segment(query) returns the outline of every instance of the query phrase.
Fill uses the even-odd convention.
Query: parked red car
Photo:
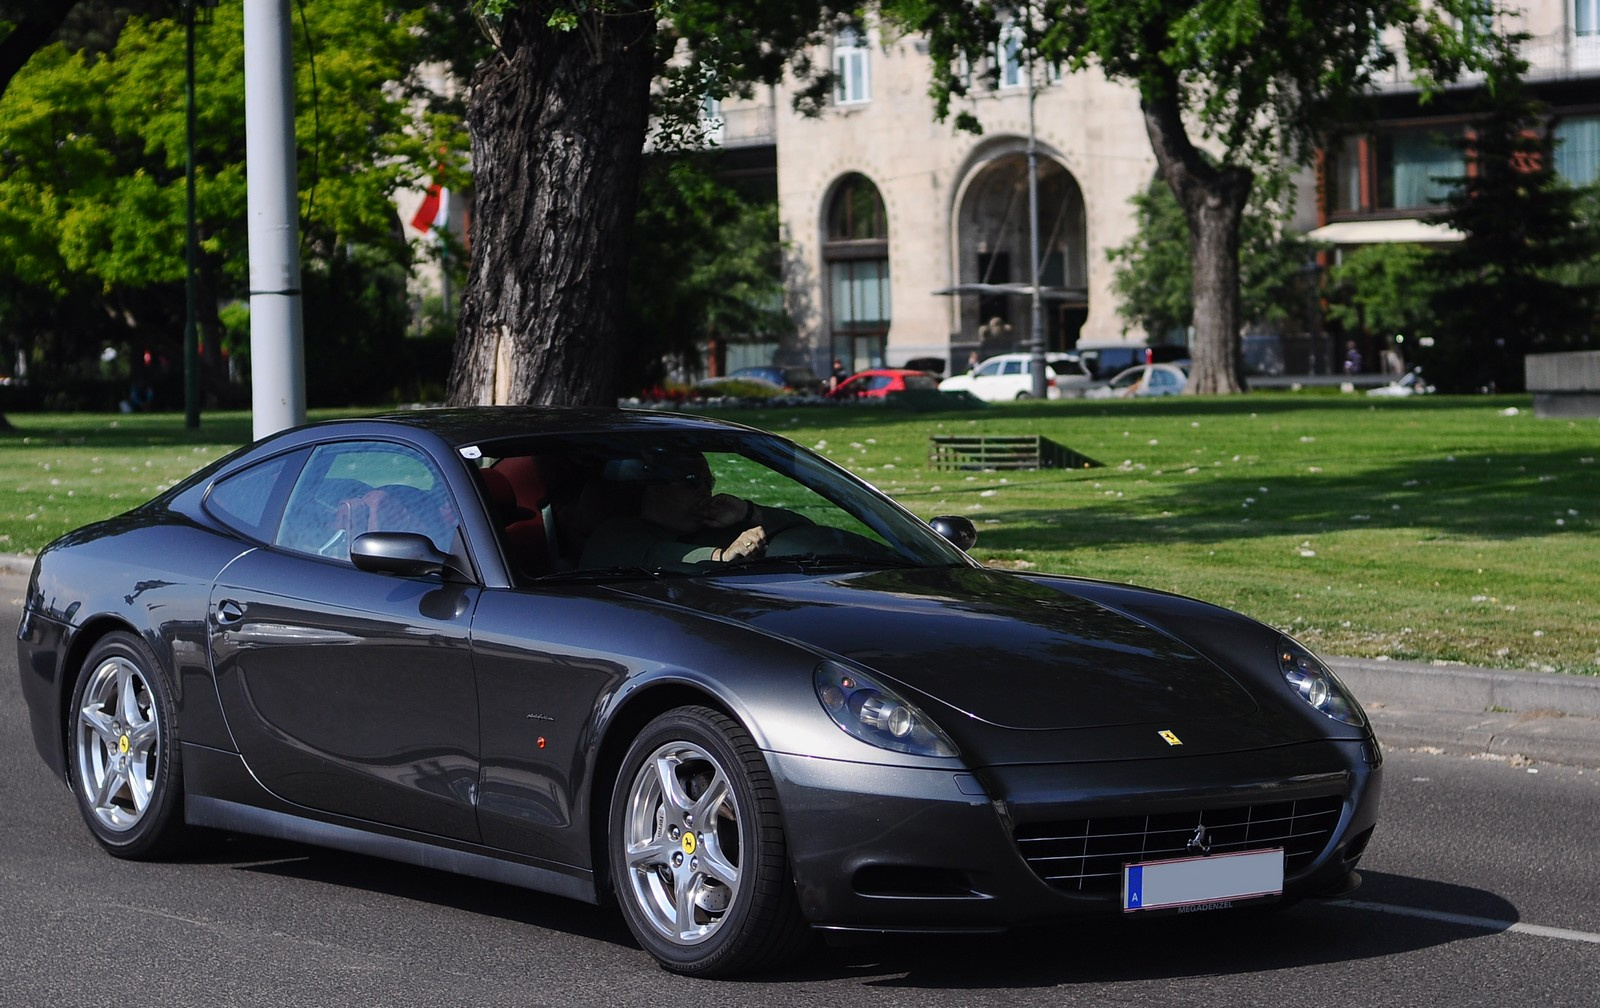
[[[882,398],[893,392],[912,390],[937,390],[939,379],[930,373],[916,370],[883,368],[861,371],[842,382],[829,393],[829,397],[839,399]]]

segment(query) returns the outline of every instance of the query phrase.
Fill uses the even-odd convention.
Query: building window
[[[1579,116],[1562,120],[1554,126],[1553,134],[1557,142],[1555,150],[1555,168],[1560,177],[1572,186],[1583,187],[1600,181],[1600,116]]]
[[[1377,139],[1377,209],[1427,209],[1441,204],[1466,173],[1463,154],[1448,137],[1428,128],[1382,134]]]
[[[1001,89],[1022,87],[1027,85],[1027,67],[1023,51],[1024,36],[1021,27],[1013,23],[1008,23],[1001,30],[1000,36],[996,44],[995,56],[998,70],[998,85]]]
[[[702,98],[698,115],[702,141],[706,146],[717,147],[722,145],[725,135],[725,123],[720,99],[709,96]]]
[[[1343,140],[1340,145],[1325,152],[1324,177],[1326,208],[1330,213],[1358,212],[1363,209],[1361,195],[1363,138],[1350,137]]]
[[[1574,15],[1573,19],[1574,31],[1576,35],[1595,35],[1600,34],[1600,0],[1574,0]]]
[[[862,33],[856,29],[846,28],[839,32],[834,42],[835,103],[842,105],[863,103],[870,100],[870,80],[868,58],[869,51]]]
[[[891,312],[886,216],[883,202],[875,185],[861,174],[851,174],[840,181],[827,207],[827,232],[823,250],[828,282],[831,356],[842,361],[850,372],[883,365]]]

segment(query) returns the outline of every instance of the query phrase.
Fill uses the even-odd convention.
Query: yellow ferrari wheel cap
[[[692,855],[695,852],[697,843],[696,836],[693,832],[686,831],[682,836],[681,845],[684,853]]]
[[[118,743],[118,749],[119,753],[125,755],[129,752],[131,745],[129,737],[125,734],[120,736]]]

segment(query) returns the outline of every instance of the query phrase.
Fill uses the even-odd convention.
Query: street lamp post
[[[1046,376],[1040,258],[1038,174],[1038,150],[1035,119],[1035,104],[1037,93],[1037,83],[1035,71],[1036,41],[1033,36],[1032,5],[1023,7],[1027,23],[1025,59],[1028,79],[1028,136],[1026,154],[1029,214],[1031,311],[1030,318],[1030,364],[1032,395],[1037,399],[1046,399],[1048,390]]]

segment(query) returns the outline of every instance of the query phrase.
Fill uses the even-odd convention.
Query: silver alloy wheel
[[[652,928],[675,945],[694,946],[714,936],[738,894],[741,882],[739,836],[741,810],[726,771],[705,750],[686,742],[670,742],[656,749],[640,767],[628,792],[624,833],[627,894]]]
[[[84,797],[95,818],[107,829],[121,834],[137,826],[150,804],[159,767],[160,733],[155,696],[143,673],[135,664],[120,656],[110,656],[99,665],[84,688],[75,726],[75,759]]]

